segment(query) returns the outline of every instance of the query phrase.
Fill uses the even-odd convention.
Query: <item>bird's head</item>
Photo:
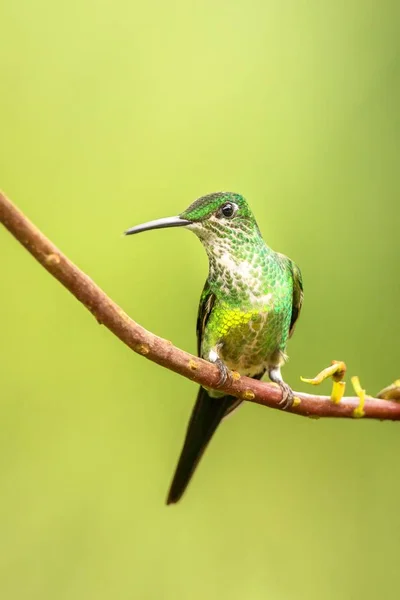
[[[159,219],[142,224],[128,229],[124,234],[129,235],[152,229],[184,226],[191,230],[207,245],[219,238],[230,238],[242,232],[247,236],[253,234],[259,235],[259,231],[253,215],[245,199],[241,195],[230,192],[217,192],[199,198],[178,216]]]

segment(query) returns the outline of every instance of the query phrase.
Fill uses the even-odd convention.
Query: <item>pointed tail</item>
[[[201,387],[198,393],[197,399],[188,424],[186,435],[174,476],[171,484],[166,503],[170,504],[178,502],[182,496],[205,450],[214,433],[222,419],[240,403],[240,400],[232,396],[224,396],[220,398],[211,398],[205,389]]]

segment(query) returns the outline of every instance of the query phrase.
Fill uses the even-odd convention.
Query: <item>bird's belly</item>
[[[207,327],[218,346],[218,353],[220,357],[229,368],[238,372],[243,375],[253,376],[263,372],[268,365],[272,364],[280,354],[286,343],[287,334],[286,319],[283,312],[274,310],[272,306],[264,309],[255,308],[245,311],[237,309],[224,309],[220,311],[215,311]]]

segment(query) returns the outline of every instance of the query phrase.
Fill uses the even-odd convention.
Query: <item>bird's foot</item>
[[[279,401],[279,406],[284,410],[286,410],[292,407],[294,402],[294,396],[293,391],[290,386],[283,381],[278,383],[279,386],[282,391],[282,398],[280,402]]]
[[[301,377],[301,381],[314,385],[318,385],[331,376],[333,380],[333,385],[330,398],[333,403],[338,404],[341,400],[345,391],[345,382],[343,379],[347,369],[346,364],[342,361],[332,361],[331,365],[320,372],[313,378],[309,379]]]
[[[225,364],[219,357],[218,359],[216,359],[215,363],[218,368],[220,373],[220,377],[217,383],[217,388],[224,386],[227,382],[231,382],[232,380],[232,374],[231,372]]]
[[[282,392],[282,398],[279,403],[279,406],[284,410],[286,410],[293,406],[294,400],[294,395],[293,391],[289,385],[285,382],[283,380],[280,372],[280,368],[274,368],[269,370],[268,374],[271,381],[279,386]]]

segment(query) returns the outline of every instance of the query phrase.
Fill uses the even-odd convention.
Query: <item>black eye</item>
[[[232,203],[228,202],[222,206],[221,211],[222,215],[227,218],[232,217],[235,211],[235,207]]]

